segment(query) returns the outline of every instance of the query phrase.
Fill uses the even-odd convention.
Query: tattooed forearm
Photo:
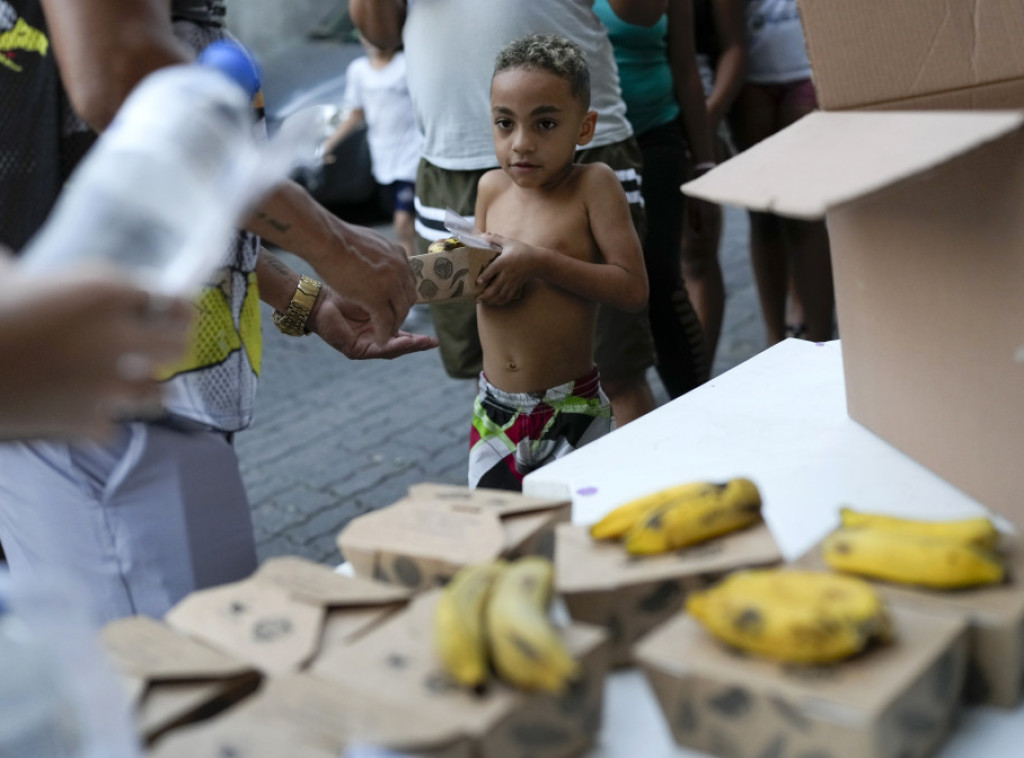
[[[256,217],[259,221],[267,224],[280,233],[286,233],[290,231],[292,227],[291,223],[285,222],[271,216],[264,212],[260,211],[256,213]]]

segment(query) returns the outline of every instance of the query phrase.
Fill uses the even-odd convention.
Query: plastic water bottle
[[[0,757],[5,758],[140,758],[142,750],[128,696],[99,644],[96,627],[83,598],[87,597],[72,577],[41,574],[28,581],[15,581],[5,572],[0,572]]]
[[[310,159],[316,148],[288,136],[276,137],[273,147],[255,137],[251,98],[260,87],[258,67],[242,46],[228,42],[217,42],[206,49],[195,64],[170,66],[156,71],[140,81],[72,176],[45,225],[27,245],[21,260],[26,271],[51,271],[82,263],[108,263],[127,269],[147,288],[165,294],[191,294],[223,263],[231,233],[254,204],[301,161]]]

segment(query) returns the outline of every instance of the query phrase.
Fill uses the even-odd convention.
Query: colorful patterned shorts
[[[470,436],[469,486],[521,491],[523,477],[532,471],[606,434],[611,428],[611,408],[607,397],[601,388],[597,367],[584,377],[539,393],[511,393],[503,391],[490,384],[481,371]]]

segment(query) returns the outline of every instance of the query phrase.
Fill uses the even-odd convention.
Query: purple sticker
[[[587,496],[596,494],[598,492],[598,488],[593,486],[588,486],[576,490],[576,494],[583,496]]]

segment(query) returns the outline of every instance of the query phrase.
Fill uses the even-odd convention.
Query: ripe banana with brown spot
[[[718,584],[706,590],[693,593],[687,599],[686,610],[717,638],[730,645],[774,660],[808,664],[819,664],[840,661],[861,652],[870,642],[889,640],[891,633],[891,624],[883,601],[871,585],[863,580],[822,571],[808,571],[789,569],[760,569],[734,572]]]
[[[628,553],[638,555],[662,553],[702,542],[753,524],[761,519],[761,496],[756,486],[747,478],[735,478],[723,484],[707,487],[695,496],[666,503],[649,512],[635,523],[625,535],[625,547]]]
[[[460,569],[442,590],[434,613],[434,643],[435,649],[446,671],[459,683],[468,687],[482,686],[489,676],[489,655],[484,623],[484,611],[495,580],[505,568],[503,560],[490,563],[467,566]]]
[[[507,683],[521,688],[561,694],[578,672],[579,666],[570,654],[548,615],[548,609],[553,590],[554,568],[550,560],[537,556],[525,556],[508,565],[495,582],[485,613],[487,634],[494,666],[500,678]]]
[[[823,543],[822,554],[826,563],[836,570],[891,582],[923,586],[935,589],[951,589],[1003,582],[1005,575],[1005,567],[1002,558],[993,551],[949,539],[926,537],[878,529],[856,528],[840,528],[828,536]]]
[[[632,500],[614,509],[589,528],[592,538],[600,540],[621,538],[638,521],[657,508],[667,504],[697,497],[706,492],[724,485],[701,481],[672,486]]]
[[[987,549],[993,549],[998,545],[999,532],[989,518],[982,517],[954,520],[923,520],[902,518],[860,511],[844,506],[840,511],[841,526],[849,528],[866,528],[890,531],[924,537],[943,538]]]

